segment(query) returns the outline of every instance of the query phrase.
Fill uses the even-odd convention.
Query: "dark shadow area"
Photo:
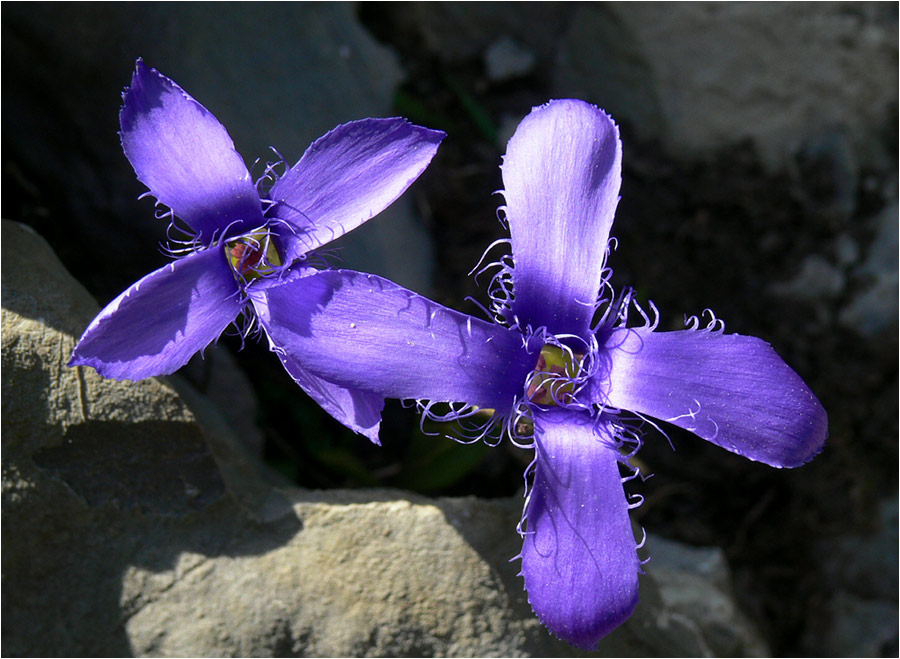
[[[60,445],[41,449],[31,456],[36,465],[64,482],[92,508],[111,503],[124,511],[177,517],[201,510],[223,496],[225,485],[202,436],[198,435],[194,424],[162,421],[148,421],[128,423],[89,420],[85,423],[67,428]],[[114,447],[110,446],[110,437],[119,437]]]

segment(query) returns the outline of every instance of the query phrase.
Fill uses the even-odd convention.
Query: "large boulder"
[[[702,155],[743,140],[751,140],[766,165],[775,170],[786,167],[794,154],[836,132],[845,134],[860,160],[890,162],[891,132],[897,128],[897,8],[875,3],[831,3],[826,5],[798,3],[588,3],[580,5],[561,44],[554,86],[555,95],[581,97],[601,105],[620,120],[627,121],[643,138],[657,138],[682,157]]]
[[[517,572],[520,541],[514,530],[521,511],[521,500],[430,499],[399,491],[373,490],[315,492],[282,485],[246,456],[227,422],[210,403],[177,378],[119,382],[102,379],[91,369],[65,367],[76,338],[97,311],[97,304],[65,270],[45,242],[24,225],[4,221],[2,240],[2,603],[4,652],[11,656],[358,656],[589,656],[550,636],[531,612]],[[598,652],[607,656],[696,655],[765,655],[765,645],[734,604],[722,553],[678,551],[660,541],[659,569],[651,564],[642,584],[642,602],[632,619],[602,642]]]

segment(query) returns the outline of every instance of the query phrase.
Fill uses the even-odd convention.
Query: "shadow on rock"
[[[92,371],[65,367],[74,342],[73,329],[84,325],[97,310],[89,295],[67,274],[41,238],[20,225],[3,222],[3,242],[41,266],[40,278],[3,252],[2,368],[3,527],[3,644],[11,655],[128,655],[135,651],[126,631],[127,621],[184,575],[220,555],[235,560],[267,552],[289,541],[303,526],[287,505],[258,500],[279,513],[255,514],[252,478],[244,488],[237,487],[237,472],[221,470],[209,446],[217,439],[198,425],[192,412],[169,386],[155,379],[134,383],[106,381]]]

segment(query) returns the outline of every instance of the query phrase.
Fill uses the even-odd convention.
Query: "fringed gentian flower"
[[[501,258],[491,289],[493,323],[458,313],[376,276],[335,270],[260,291],[255,299],[261,324],[288,355],[304,355],[310,371],[343,387],[367,389],[387,397],[419,400],[426,418],[468,422],[473,437],[496,438],[499,430],[517,444],[535,449],[535,459],[526,475],[529,484],[522,523],[522,572],[530,603],[540,620],[555,634],[576,645],[589,649],[630,615],[638,601],[639,556],[627,510],[638,502],[627,499],[622,483],[638,474],[626,461],[640,444],[639,421],[662,418],[732,452],[778,467],[800,466],[820,451],[826,436],[826,413],[811,391],[762,339],[724,334],[718,321],[680,331],[657,332],[656,323],[635,304],[630,291],[614,297],[604,261],[621,179],[621,148],[617,128],[607,114],[581,101],[562,100],[534,109],[511,138],[502,168],[506,206],[502,209],[511,232],[512,257]],[[638,310],[643,325],[628,327],[628,308]],[[439,402],[464,402],[441,414]]]
[[[254,326],[251,291],[279,284],[291,264],[304,264],[308,253],[370,219],[397,199],[428,165],[445,134],[410,124],[403,118],[367,119],[341,125],[313,143],[296,165],[277,178],[271,165],[256,185],[225,129],[210,112],[169,79],[139,60],[129,88],[125,90],[120,117],[122,146],[137,175],[157,201],[170,209],[160,216],[177,217],[185,224],[180,247],[170,250],[178,259],[140,279],[105,307],[82,335],[68,365],[92,366],[104,377],[135,380],[173,372],[216,339],[239,316],[244,316],[246,332]],[[328,412],[347,426],[377,441],[383,397],[337,386],[307,372],[300,356],[289,357],[280,351],[285,367],[298,384]],[[293,287],[293,295],[303,297],[303,287]],[[259,184],[276,179],[266,191]],[[316,272],[298,265],[296,271]],[[169,232],[180,229],[173,221]]]

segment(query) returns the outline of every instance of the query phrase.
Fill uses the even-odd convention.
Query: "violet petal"
[[[171,208],[207,245],[230,225],[229,235],[235,235],[263,225],[259,196],[241,157],[234,149],[233,143],[226,130],[212,114],[171,80],[139,60],[130,86],[124,93],[120,118],[122,146],[140,181],[146,185],[159,202]]]
[[[345,270],[331,270],[292,280],[251,293],[258,315],[273,343],[314,374],[348,388],[370,391],[384,397],[441,401],[461,401],[485,407],[508,409],[516,395],[521,395],[525,376],[533,366],[519,333],[458,313],[379,277]]]
[[[171,373],[187,363],[195,353],[204,349],[236,318],[243,306],[236,279],[221,247],[197,252],[167,265],[145,276],[107,305],[90,324],[74,349],[69,366],[81,365],[94,367],[103,377],[135,380]]]
[[[810,460],[821,450],[827,435],[827,415],[819,401],[799,376],[783,362],[769,344],[755,337],[698,330],[655,332],[643,329],[622,329],[614,332],[609,341],[611,362],[609,404],[670,422],[739,455],[777,467],[796,467]]]
[[[353,431],[363,435],[375,444],[380,446],[379,435],[381,416],[385,401],[383,397],[367,392],[345,388],[331,383],[313,375],[301,366],[299,362],[284,352],[276,349],[276,353],[290,376],[308,395],[336,420]]]
[[[541,622],[553,633],[576,646],[589,649],[628,617],[637,605],[639,561],[618,466],[618,453],[603,424],[596,429],[590,415],[564,410],[535,412],[536,471],[526,511],[526,531],[522,553],[522,571],[530,603]]]
[[[621,146],[617,127],[604,111],[581,101],[561,99],[536,108],[522,121],[508,145],[502,168],[506,204],[505,213],[510,228],[515,268],[513,273],[515,295],[512,310],[521,325],[545,326],[554,334],[575,334],[586,338],[600,286],[610,228],[613,221],[621,179]]]
[[[402,118],[360,120],[341,125],[315,141],[296,164],[271,186],[270,197],[276,204],[268,216],[279,218],[289,225],[279,227],[278,221],[272,223],[287,248],[287,261],[310,250],[330,242],[381,212],[401,195],[421,174],[429,164],[445,134],[417,126]]]

